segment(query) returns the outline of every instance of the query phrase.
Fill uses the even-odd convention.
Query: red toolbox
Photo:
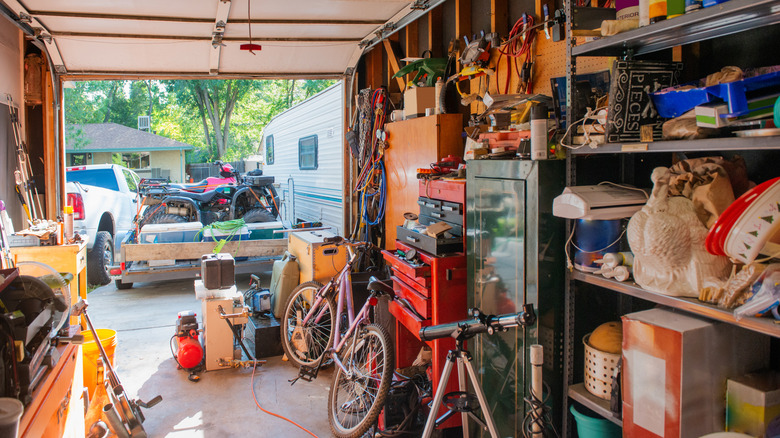
[[[466,285],[466,259],[463,253],[445,257],[436,257],[423,251],[417,250],[419,264],[412,264],[393,251],[384,250],[383,256],[393,273],[392,280],[397,295],[414,308],[414,312],[407,310],[404,305],[397,302],[390,302],[389,311],[396,319],[396,367],[403,368],[411,365],[423,345],[427,344],[432,350],[432,370],[433,392],[435,393],[447,356],[448,351],[455,348],[454,339],[441,339],[430,342],[424,342],[419,339],[419,330],[423,327],[457,321],[467,318]],[[447,385],[447,392],[458,391],[457,373],[453,373]],[[456,415],[443,424],[443,428],[460,426],[460,415]],[[405,252],[413,248],[396,239],[396,249]],[[447,410],[443,409],[438,414],[442,414]],[[413,314],[418,313],[423,319]]]

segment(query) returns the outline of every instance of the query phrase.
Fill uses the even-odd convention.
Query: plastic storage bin
[[[581,438],[618,438],[622,437],[622,430],[620,427],[606,419],[600,417],[596,418],[586,415],[578,411],[573,404],[569,409],[576,421],[578,436]]]
[[[245,224],[249,231],[249,238],[253,240],[264,239],[284,238],[284,234],[275,234],[274,230],[283,230],[284,227],[281,221],[275,221],[271,222],[249,223]]]
[[[148,224],[143,226],[140,231],[139,238],[139,243],[168,243],[191,242],[195,241],[197,235],[203,227],[202,222],[188,222],[186,223],[156,224]]]
[[[767,89],[763,95],[768,95],[774,94],[770,87],[780,86],[780,72],[773,72],[733,82],[686,90],[650,93],[652,100],[660,116],[664,118],[672,118],[677,117],[699,105],[718,100],[722,100],[728,104],[729,117],[741,116],[762,108],[748,105],[748,93],[754,98],[762,95],[758,90]]]
[[[211,242],[223,240],[231,241],[238,240],[248,240],[250,237],[250,232],[246,225],[241,227],[241,228],[235,231],[223,231],[213,228],[207,228],[203,229],[202,238],[202,242]]]

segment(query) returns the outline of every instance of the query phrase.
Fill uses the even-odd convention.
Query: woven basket
[[[612,376],[622,354],[618,354],[603,352],[592,347],[588,344],[590,333],[584,336],[583,341],[585,352],[585,372],[584,381],[587,391],[595,396],[605,400],[611,400]]]

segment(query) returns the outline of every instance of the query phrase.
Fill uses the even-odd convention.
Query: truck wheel
[[[96,236],[95,242],[93,248],[89,251],[87,259],[88,275],[89,283],[96,285],[105,285],[110,283],[111,278],[109,272],[109,267],[113,265],[114,261],[114,248],[111,234],[106,231],[99,231]]]
[[[243,220],[247,223],[254,223],[271,222],[275,221],[275,217],[269,212],[263,209],[258,208],[249,211],[243,216]]]
[[[163,214],[153,219],[150,223],[160,224],[183,223],[188,222],[185,218],[181,216],[173,214]]]
[[[115,287],[119,290],[124,290],[129,289],[133,287],[133,283],[131,282],[122,282],[122,281],[118,279],[116,280],[115,281]]]

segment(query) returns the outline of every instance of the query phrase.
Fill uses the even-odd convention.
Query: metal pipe
[[[124,424],[121,420],[119,415],[116,409],[112,403],[109,403],[103,406],[103,412],[107,419],[109,424],[110,429],[116,434],[118,438],[130,438],[130,435]]]
[[[532,398],[535,398],[542,402],[543,398],[543,381],[542,376],[543,354],[543,346],[538,344],[530,345],[530,362],[532,366],[531,371],[531,392]],[[543,432],[541,425],[536,422],[532,426],[532,438],[542,438]],[[534,416],[539,419],[542,415],[541,408],[535,405],[534,410]]]
[[[220,318],[225,319],[233,318],[248,317],[249,315],[248,309],[247,307],[243,307],[242,312],[238,313],[229,314],[225,313],[225,312],[221,304],[218,308],[218,309],[220,313]]]

